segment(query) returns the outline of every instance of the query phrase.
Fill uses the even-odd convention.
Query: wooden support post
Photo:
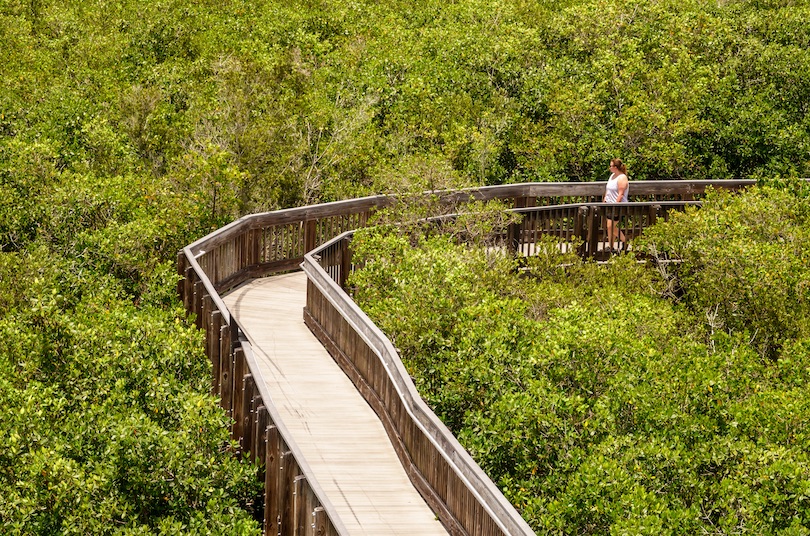
[[[219,392],[221,399],[221,405],[226,411],[228,415],[232,417],[233,387],[232,370],[233,372],[233,353],[231,349],[230,328],[226,325],[221,327],[220,348],[220,364],[219,387]]]
[[[296,535],[303,536],[312,534],[312,510],[314,509],[313,498],[309,492],[309,487],[305,476],[300,475],[295,478],[294,483],[295,510],[294,514]]]
[[[588,207],[587,224],[588,232],[588,249],[587,256],[592,258],[597,254],[600,230],[599,213],[598,207]]]
[[[262,404],[255,381],[251,375],[251,385],[249,410],[250,410],[249,420],[247,424],[250,429],[244,431],[246,438],[246,442],[249,453],[249,459],[252,463],[256,461],[256,448],[261,439],[256,437],[258,413],[258,407]]]
[[[306,220],[304,223],[304,247],[305,253],[311,251],[317,247],[317,220]]]
[[[280,532],[280,509],[279,494],[282,452],[284,451],[278,428],[273,424],[268,427],[266,432],[267,452],[265,462],[265,481],[264,534],[268,536],[277,536]]]
[[[185,288],[184,279],[186,275],[186,269],[187,265],[184,250],[178,251],[176,267],[177,265],[177,273],[180,278],[178,279],[176,289],[177,295],[180,302],[185,303]]]
[[[215,396],[219,394],[219,382],[221,367],[221,345],[222,321],[222,313],[218,310],[212,312],[211,323],[211,328],[207,338],[210,342],[209,346],[210,350],[208,356],[211,361],[212,369],[212,382],[211,393]]]
[[[294,483],[295,479],[298,475],[298,469],[297,464],[291,452],[287,451],[282,454],[281,467],[281,472],[279,485],[280,511],[280,524],[279,533],[283,535],[293,534],[295,525],[294,494]]]
[[[340,272],[338,284],[339,284],[341,288],[345,290],[347,282],[351,269],[351,258],[350,239],[346,238],[341,242],[340,255]]]
[[[183,301],[187,314],[192,313],[193,293],[193,280],[195,275],[192,267],[188,266],[185,270],[185,278],[183,282],[184,289],[183,292]]]
[[[203,282],[198,280],[193,283],[193,298],[192,311],[196,314],[195,323],[197,329],[202,329],[203,324],[202,313],[202,301],[204,290]]]
[[[241,402],[241,437],[237,438],[240,442],[242,448],[242,452],[246,455],[250,454],[252,459],[252,436],[254,428],[253,423],[254,419],[253,410],[253,401],[255,390],[255,382],[252,374],[248,373],[244,375],[243,385],[244,393]]]
[[[659,205],[650,205],[648,215],[648,226],[652,226],[656,223],[661,206]]]
[[[588,213],[588,207],[584,206],[580,206],[576,214],[574,228],[574,236],[578,239],[579,243],[577,250],[578,255],[583,258],[585,258],[587,251],[587,229],[586,224]]]
[[[208,342],[208,336],[211,326],[210,324],[213,307],[213,301],[210,295],[206,292],[202,297],[201,312],[201,328],[205,332],[206,340]],[[210,355],[210,350],[206,346],[206,353]]]
[[[323,507],[318,505],[313,512],[313,516],[314,532],[315,536],[331,536],[335,534],[330,521]]]
[[[261,404],[256,408],[255,430],[254,428],[255,448],[253,454],[253,458],[259,466],[259,479],[264,481],[264,473],[266,469],[265,462],[267,455],[267,430],[270,423],[270,416],[265,405]],[[260,396],[255,398],[260,401]]]
[[[234,373],[233,377],[234,385],[234,392],[232,438],[240,442],[242,452],[244,452],[244,446],[242,442],[244,423],[244,399],[246,395],[245,374],[246,363],[245,362],[244,351],[240,345],[234,351]]]

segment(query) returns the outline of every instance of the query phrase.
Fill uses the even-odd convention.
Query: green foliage
[[[633,179],[807,175],[810,28],[807,1],[791,2],[511,2],[500,0],[392,2],[235,2],[9,0],[0,6],[4,59],[0,66],[0,394],[7,453],[0,455],[0,522],[7,533],[240,533],[253,531],[246,468],[230,460],[214,400],[208,400],[197,334],[185,327],[173,295],[175,253],[181,246],[246,213],[383,192],[405,192],[533,180],[593,180],[603,178],[605,158],[620,156],[630,163]],[[573,318],[603,311],[615,322],[630,322],[626,314],[607,307],[618,291],[595,292],[586,288],[621,287],[636,313],[656,315],[683,328],[713,352],[738,355],[750,339],[790,389],[804,389],[806,350],[804,236],[799,225],[782,225],[785,219],[805,222],[805,216],[768,203],[734,211],[742,226],[729,235],[736,276],[723,273],[720,255],[685,264],[678,277],[693,321],[680,321],[680,310],[658,313],[648,301],[677,289],[627,264],[620,267],[637,286],[591,265],[569,271],[582,284],[571,289],[557,265],[571,259],[551,256],[529,263],[531,278],[505,283],[515,265],[497,254],[456,251],[458,238],[482,241],[509,222],[490,207],[474,206],[477,216],[446,225],[454,240],[425,235],[419,226],[377,237],[393,266],[412,242],[423,245],[422,258],[394,277],[381,270],[373,276],[395,287],[405,281],[414,288],[428,265],[444,289],[426,289],[388,304],[404,318],[437,303],[456,306],[450,319],[434,318],[398,341],[415,352],[434,352],[440,363],[422,381],[449,422],[494,423],[508,448],[492,450],[498,480],[546,528],[564,517],[524,482],[537,451],[511,447],[512,433],[478,402],[509,409],[530,392],[546,395],[565,411],[541,432],[574,450],[590,390],[601,389],[583,368],[546,362],[531,371],[512,363],[519,341],[531,340],[543,356],[537,326],[559,318],[560,337],[574,337]],[[802,410],[763,383],[760,413],[747,406],[736,420],[758,446],[763,429],[786,430],[771,414],[802,422]],[[613,474],[627,498],[660,512],[653,486],[626,479],[627,464],[606,450],[588,452],[588,475]],[[639,513],[610,522],[614,531],[640,532],[675,526],[696,507],[691,503],[654,518]],[[725,528],[740,518],[734,486],[711,492],[738,518],[700,506],[700,513]],[[608,349],[582,347],[599,376],[621,375],[621,365]],[[697,380],[670,397],[701,400],[688,411],[712,411]],[[609,412],[630,406],[611,401],[596,437],[604,437],[620,419]],[[441,258],[435,247],[471,261],[472,276]],[[780,467],[781,482],[800,483],[797,457]],[[773,212],[772,230],[786,242],[753,240]],[[516,393],[495,373],[505,366],[525,391]],[[434,201],[404,210],[414,220],[437,208]],[[745,512],[774,512],[767,492]],[[488,319],[492,338],[481,337],[472,322]],[[611,333],[592,318],[589,330],[603,337]],[[595,514],[582,531],[608,526]],[[376,299],[373,279],[357,287]],[[484,297],[476,289],[482,280],[492,289]],[[587,489],[590,476],[569,489]],[[778,305],[797,302],[795,313]],[[797,449],[805,438],[794,431]]]
[[[258,534],[249,510],[261,491],[254,468],[235,459],[228,435],[227,418],[207,393],[210,372],[197,331],[182,320],[184,312],[175,302],[150,298],[138,307],[118,297],[119,287],[111,277],[95,273],[91,279],[39,251],[19,264],[4,256],[3,277],[20,280],[30,266],[39,266],[27,289],[7,295],[0,327],[0,394],[3,400],[2,433],[7,440],[0,462],[0,521],[8,534],[106,534],[125,529],[159,534],[182,533]]]
[[[733,195],[718,191],[708,195],[703,208],[683,214],[673,214],[670,222],[646,233],[647,250],[681,261],[674,269],[685,300],[712,332],[723,331],[746,333],[763,356],[776,357],[783,342],[808,337],[810,305],[810,269],[807,264],[810,215],[810,189],[803,181],[789,181],[775,186],[764,183],[745,195]]]
[[[392,339],[422,395],[539,534],[691,534],[716,531],[752,534],[805,534],[809,523],[810,460],[808,456],[808,345],[803,264],[804,227],[808,204],[805,184],[785,181],[736,196],[713,192],[702,209],[675,216],[652,231],[646,242],[683,259],[677,271],[682,297],[673,299],[671,284],[658,272],[628,256],[613,259],[608,265],[572,263],[558,248],[545,247],[521,269],[497,251],[458,245],[446,235],[414,238],[390,230],[370,229],[356,235],[352,246],[364,267],[351,278],[357,302]],[[757,256],[745,270],[723,270],[723,266],[738,266],[751,251]],[[767,283],[760,281],[760,272],[774,275]],[[733,244],[744,239],[748,252]],[[749,330],[755,318],[759,333]]]

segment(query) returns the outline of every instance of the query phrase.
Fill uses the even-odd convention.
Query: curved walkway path
[[[414,536],[447,535],[446,531],[409,480],[377,416],[328,353],[304,324],[303,317],[307,279],[303,271],[249,281],[223,297],[226,305],[243,328],[254,349],[269,390],[286,426],[290,431],[320,485],[338,512],[342,521],[352,535],[401,535]]]

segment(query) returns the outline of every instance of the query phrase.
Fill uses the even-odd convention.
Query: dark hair
[[[621,173],[626,174],[627,170],[625,164],[619,158],[615,158],[610,161],[611,165],[615,166]]]

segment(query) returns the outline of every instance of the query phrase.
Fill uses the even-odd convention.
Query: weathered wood
[[[298,470],[298,466],[291,452],[288,451],[282,454],[281,467],[281,480],[279,494],[282,501],[280,511],[281,522],[280,525],[280,534],[283,536],[295,536],[295,480],[300,474]]]
[[[475,486],[476,493],[482,497],[490,514],[514,534],[532,534],[531,530],[503,497],[500,492],[420,398],[391,344],[344,293],[322,272],[308,254],[303,268],[314,285],[307,288],[329,293],[329,303],[340,304],[339,312],[323,306],[320,299],[307,299],[307,311],[312,305],[318,308],[320,316],[316,320],[328,329],[333,343],[326,347],[348,349],[347,357],[361,370],[367,367],[376,368],[396,383],[399,395],[407,407],[410,417],[396,435],[388,435],[394,443],[400,436],[415,468],[413,482],[418,488],[420,475],[432,490],[427,490],[423,495],[437,514],[447,529],[454,534],[466,534],[476,522],[465,509],[455,509],[435,500],[439,495],[437,488],[452,487],[446,479],[457,480],[463,489],[469,484]],[[355,357],[366,355],[365,351],[357,352],[350,344],[343,325],[358,326],[365,340],[374,340],[375,355],[384,361],[368,362],[354,361]],[[375,372],[370,371],[364,375],[369,387],[358,381],[358,388],[363,394],[383,385]],[[452,475],[436,468],[439,464],[450,464]],[[372,408],[378,403],[379,394],[367,397]],[[380,416],[384,423],[388,418],[384,409]],[[335,321],[337,317],[345,317],[346,321]],[[336,351],[332,357],[343,359]],[[352,377],[351,368],[347,368],[347,374]],[[335,331],[335,323],[342,324]]]
[[[408,480],[406,472],[398,461],[379,419],[303,323],[299,312],[296,319],[289,314],[303,309],[307,281],[303,274],[289,274],[284,276],[253,281],[229,294],[225,302],[256,345],[267,350],[254,354],[259,363],[250,367],[265,375],[264,383],[285,421],[293,423],[294,437],[322,486],[328,490],[327,497],[334,498],[340,517],[347,519],[350,533],[416,535],[426,536],[446,533]],[[388,523],[394,523],[398,528],[388,531]]]
[[[266,437],[267,450],[265,461],[265,497],[264,530],[265,534],[270,535],[275,535],[279,534],[280,515],[280,508],[279,491],[281,471],[281,462],[283,450],[281,438],[278,429],[274,424],[267,428]]]
[[[256,408],[256,416],[254,432],[255,444],[255,449],[253,452],[253,458],[259,466],[259,479],[264,482],[265,463],[267,456],[267,430],[270,425],[271,420],[266,406],[262,403]],[[257,401],[261,401],[261,397],[257,397]]]
[[[344,239],[341,243],[340,254],[340,275],[339,284],[342,288],[346,288],[346,284],[351,268],[351,257],[350,242],[348,239]]]
[[[303,476],[297,476],[294,480],[294,504],[295,532],[296,536],[308,536],[312,534],[312,511],[314,508],[314,503],[312,495],[308,492],[309,488],[306,485],[306,478]]]
[[[305,249],[307,252],[313,250],[317,245],[317,220],[313,219],[305,221],[305,230],[304,234],[305,238]]]
[[[184,307],[190,314],[193,310],[193,283],[195,275],[194,268],[190,265],[185,268],[185,275],[183,281],[183,301]]]
[[[229,326],[222,326],[220,333],[220,363],[219,392],[221,400],[221,405],[226,411],[229,416],[233,416],[232,408],[233,398],[233,379],[234,355],[231,349],[231,338]]]
[[[246,446],[241,442],[244,435],[245,417],[245,411],[244,400],[246,396],[247,387],[246,370],[244,351],[241,347],[234,348],[234,361],[233,382],[234,386],[233,395],[233,411],[232,438],[240,442],[240,448],[243,453]]]
[[[357,366],[344,350],[355,351],[354,355],[365,352],[357,352],[358,347],[350,344],[345,334],[348,325],[333,309],[329,317],[342,323],[342,329],[337,331],[344,333],[344,337],[334,341],[312,315],[309,306],[304,310],[305,322],[352,381],[380,419],[405,470],[417,489],[451,534],[464,534],[463,530],[454,516],[446,508],[443,500],[439,497],[433,484],[421,471],[426,466],[413,459],[414,446],[418,447],[421,441],[413,441],[413,437],[403,438],[384,402],[371,384],[377,373],[376,367],[372,366],[372,360],[364,361]],[[324,317],[324,305],[320,304],[320,318]],[[422,442],[427,440],[421,436]]]
[[[334,530],[329,521],[329,519],[323,507],[318,506],[313,511],[313,518],[314,532],[315,536],[330,536],[335,534]]]
[[[241,426],[242,434],[240,441],[242,450],[246,455],[249,454],[251,459],[253,457],[252,446],[252,441],[254,428],[253,423],[254,416],[253,411],[255,384],[252,374],[248,373],[244,375],[243,385],[244,393],[241,402]]]
[[[211,316],[211,325],[207,337],[209,341],[209,346],[210,350],[208,355],[212,366],[211,387],[212,394],[219,395],[219,383],[221,368],[221,340],[220,338],[222,330],[222,313],[218,310],[214,310]]]
[[[205,289],[203,282],[198,280],[193,283],[193,311],[196,316],[195,318],[195,322],[197,329],[202,329],[203,325],[202,304],[202,300]]]
[[[599,224],[600,216],[598,208],[593,206],[588,207],[587,222],[587,228],[588,242],[586,255],[591,257],[595,256],[598,249],[598,243],[600,238],[599,234],[600,234]]]
[[[249,422],[250,430],[248,433],[246,430],[246,435],[250,435],[244,439],[249,447],[251,463],[256,461],[256,452],[257,446],[260,440],[256,436],[258,420],[258,409],[261,404],[261,399],[258,395],[255,384],[255,380],[251,377],[251,382],[253,385],[251,390],[250,409],[250,418]]]

